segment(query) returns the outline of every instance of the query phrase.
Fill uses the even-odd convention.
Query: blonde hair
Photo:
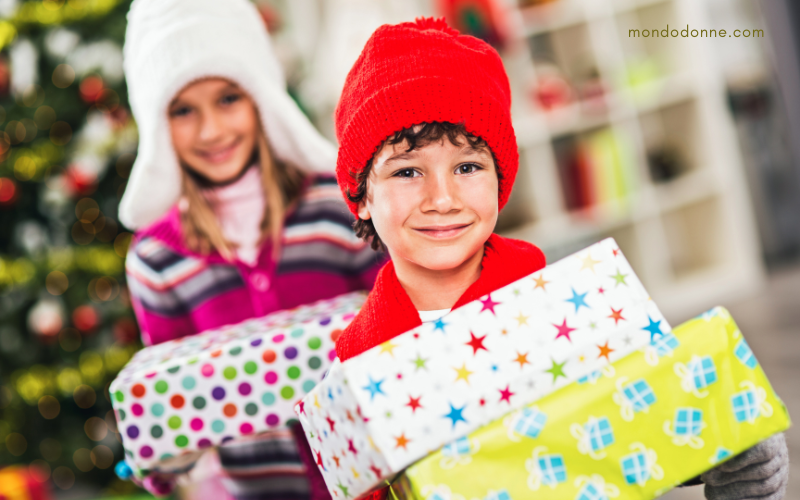
[[[278,161],[273,157],[265,135],[259,125],[257,149],[261,173],[261,178],[265,199],[265,208],[261,224],[261,242],[271,240],[273,244],[273,259],[279,255],[284,218],[289,207],[297,201],[301,192],[305,176],[298,168]],[[182,169],[182,194],[180,220],[186,244],[190,250],[206,255],[215,249],[226,261],[232,261],[235,256],[236,245],[226,239],[208,200],[195,179],[189,174],[185,165]]]

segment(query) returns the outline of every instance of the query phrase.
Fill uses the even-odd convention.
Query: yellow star
[[[372,436],[368,436],[368,441],[371,448],[377,451],[380,451],[374,443],[371,437]]]
[[[520,310],[519,316],[515,318],[518,321],[519,325],[517,326],[527,325],[527,321],[528,317],[523,315],[521,311]]]
[[[534,290],[537,288],[541,288],[546,291],[545,286],[545,285],[549,283],[549,281],[544,280],[543,276],[540,273],[539,277],[535,277],[533,278],[536,284]]]
[[[578,358],[581,363],[585,362],[585,357],[584,355],[580,355],[579,358]]]
[[[583,263],[583,267],[582,265],[581,270],[585,269],[589,269],[593,272],[595,272],[594,267],[597,264],[601,262],[602,261],[597,261],[592,259],[590,252],[582,261]]]
[[[358,478],[359,477],[359,473],[357,471],[355,467],[353,467],[351,468],[354,478]]]
[[[474,373],[470,371],[466,368],[466,364],[464,363],[461,368],[457,368],[453,367],[453,369],[457,372],[458,376],[455,380],[456,381],[463,379],[469,385],[469,376]]]
[[[318,396],[316,393],[314,396],[314,404],[317,408],[321,408],[320,404],[318,400]]]
[[[382,344],[381,343],[381,348],[380,353],[388,352],[393,358],[393,349],[399,346],[396,345],[391,342],[392,341],[388,341]]]
[[[501,330],[501,334],[504,335],[506,335],[508,333],[507,328],[506,330],[505,328]]]

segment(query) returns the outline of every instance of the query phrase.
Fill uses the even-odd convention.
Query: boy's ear
[[[367,220],[371,218],[371,215],[366,205],[366,202],[367,201],[363,200],[358,203],[358,210],[357,208],[358,217],[363,220]]]

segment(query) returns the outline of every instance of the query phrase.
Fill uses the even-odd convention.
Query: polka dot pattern
[[[109,390],[122,435],[126,456],[142,469],[150,469],[160,461],[186,452],[218,445],[239,436],[257,433],[283,425],[296,418],[293,405],[314,387],[335,358],[334,338],[353,318],[366,297],[364,293],[354,293],[230,326],[143,349],[120,373]]]

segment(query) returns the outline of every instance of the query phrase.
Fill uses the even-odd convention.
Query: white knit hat
[[[235,82],[254,99],[273,153],[278,159],[309,172],[333,172],[336,160],[335,147],[319,134],[287,93],[281,68],[272,51],[269,37],[257,9],[248,0],[135,0],[130,8],[124,48],[124,64],[130,103],[139,131],[138,155],[119,209],[119,219],[127,228],[140,229],[162,217],[180,197],[180,167],[171,140],[168,122],[168,106],[176,94],[190,82],[207,77],[222,77]]]

